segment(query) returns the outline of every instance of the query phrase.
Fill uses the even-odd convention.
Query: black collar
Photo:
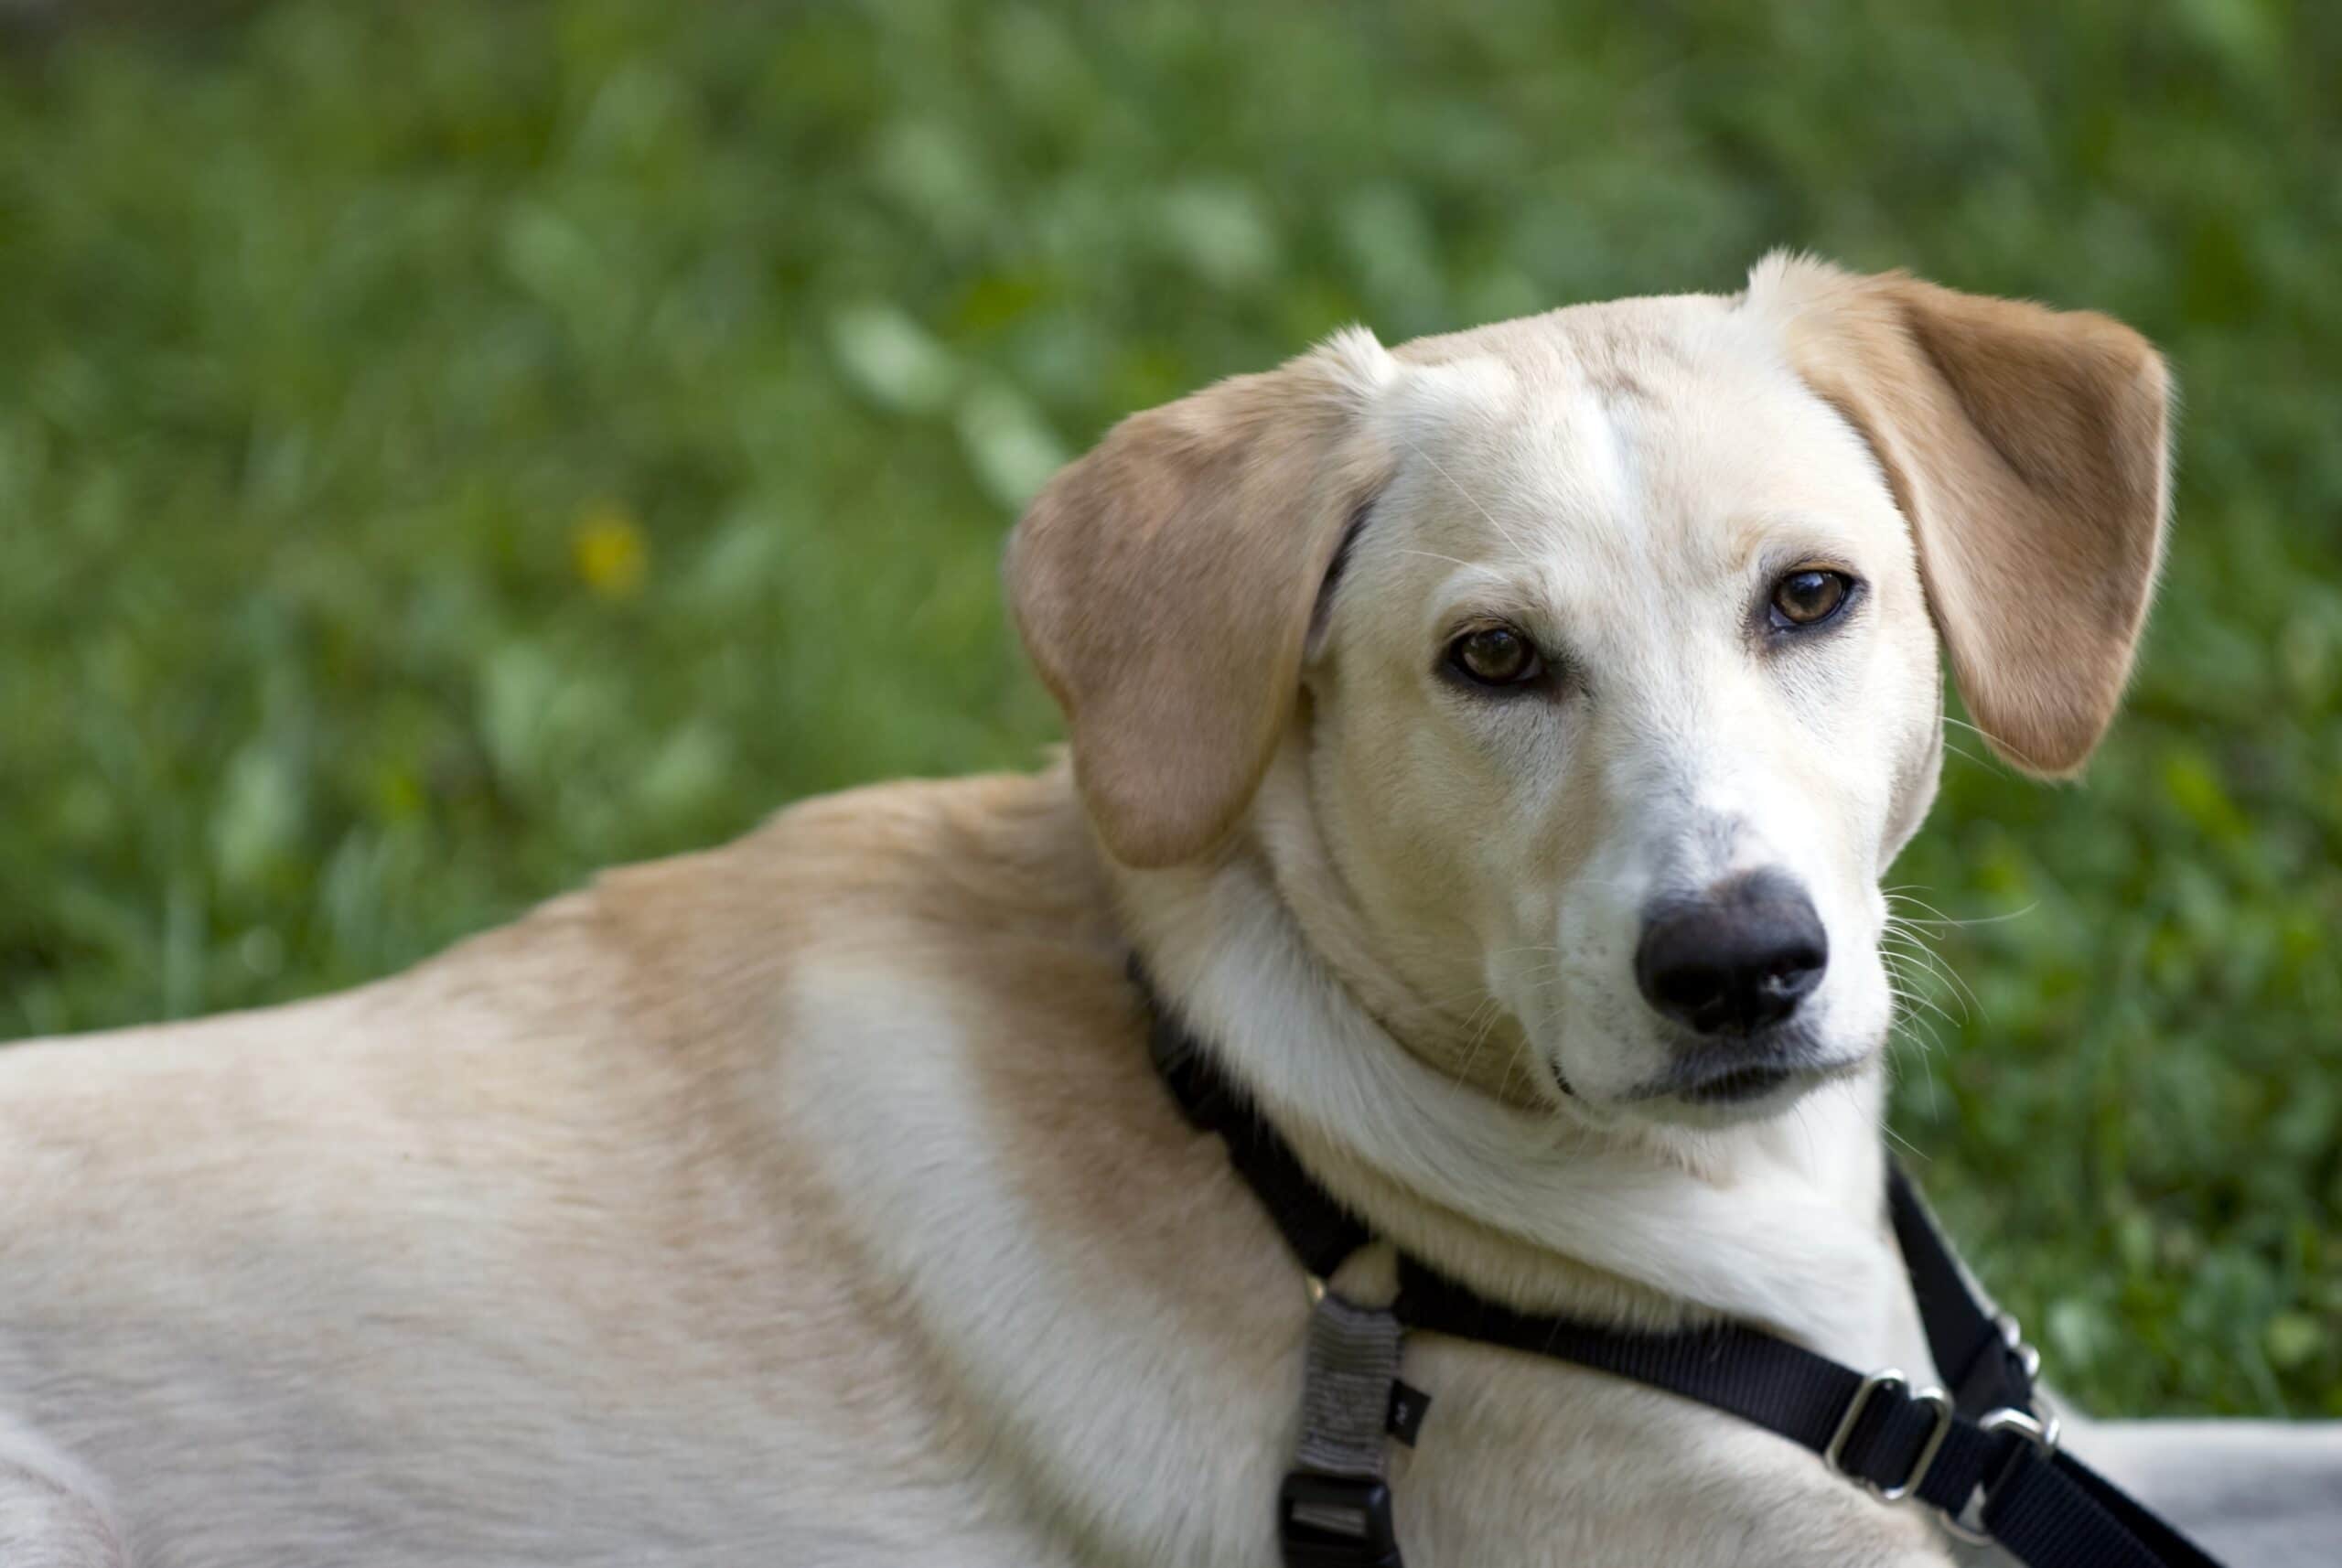
[[[2008,1320],[1973,1296],[1955,1256],[1905,1172],[1890,1161],[1885,1200],[1935,1363],[1950,1390],[1915,1389],[1898,1374],[1860,1372],[1756,1328],[1735,1324],[1654,1335],[1508,1308],[1402,1254],[1399,1292],[1391,1311],[1404,1327],[1474,1340],[1606,1371],[1727,1412],[1801,1444],[1888,1502],[1912,1498],[1936,1509],[1966,1539],[1990,1539],[2031,1568],[2218,1568],[2211,1559],[2148,1510],[2056,1446],[2056,1427],[2036,1414],[2032,1381],[2038,1360]],[[1190,1123],[1219,1137],[1308,1275],[1323,1280],[1373,1236],[1366,1224],[1310,1176],[1287,1144],[1219,1070],[1209,1049],[1184,1026],[1133,960],[1131,973],[1147,1005],[1153,1061]],[[1347,1555],[1297,1534],[1287,1509],[1284,1541],[1288,1563],[1397,1563],[1395,1541],[1383,1555]],[[1388,1538],[1388,1492],[1379,1491],[1382,1532]]]

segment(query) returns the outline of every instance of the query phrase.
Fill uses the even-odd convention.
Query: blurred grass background
[[[1773,243],[2126,316],[2171,351],[2186,394],[2175,554],[2131,712],[2082,788],[2049,791],[1956,756],[1934,823],[1894,877],[1951,918],[1939,946],[1974,996],[1940,983],[1901,1057],[1895,1123],[1982,1271],[2044,1342],[2055,1379],[2107,1409],[2342,1414],[2342,11],[2244,0],[1760,6],[1714,0],[1631,5],[1025,5],[298,4],[77,11],[62,0],[0,62],[0,1038],[250,1005],[377,976],[614,863],[722,840],[794,797],[879,778],[1029,764],[1056,725],[1002,626],[994,555],[1018,502],[1118,414],[1285,355],[1354,317],[1392,338],[1622,293],[1727,289]]]

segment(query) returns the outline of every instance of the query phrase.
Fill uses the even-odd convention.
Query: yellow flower
[[[644,535],[631,514],[615,503],[603,503],[588,510],[577,521],[571,535],[573,564],[580,579],[595,593],[612,599],[629,597],[639,588],[648,569],[648,547]]]

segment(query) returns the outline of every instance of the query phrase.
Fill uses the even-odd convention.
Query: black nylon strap
[[[1406,1259],[1395,1313],[1409,1326],[1541,1355],[1623,1377],[1736,1415],[1819,1454],[1824,1453],[1865,1380],[1863,1375],[1781,1338],[1743,1326],[1724,1326],[1671,1334],[1634,1334],[1557,1317],[1515,1314]],[[2002,1546],[2031,1568],[2218,1568],[2214,1561],[2138,1503],[2063,1452],[2045,1461],[2030,1437],[2016,1430],[1986,1431],[1972,1416],[1954,1415],[1913,1497],[1958,1520],[1984,1488],[1981,1522]],[[1845,1473],[1880,1487],[1898,1487],[1911,1476],[1942,1417],[1907,1387],[1872,1391],[1839,1459]],[[2001,1346],[1997,1326],[1962,1292]]]
[[[2047,1454],[2018,1426],[1984,1427],[1994,1413],[2032,1413],[2031,1374],[2001,1325],[1971,1293],[1951,1250],[1903,1170],[1889,1160],[1887,1206],[1938,1370],[1958,1390],[1950,1412],[1774,1336],[1735,1324],[1668,1334],[1635,1334],[1553,1316],[1522,1315],[1481,1297],[1403,1255],[1394,1314],[1408,1326],[1554,1359],[1631,1380],[1729,1412],[1825,1456],[1858,1398],[1862,1402],[1836,1461],[1846,1474],[1884,1490],[1902,1487],[1918,1474],[1910,1496],[1959,1520],[1982,1498],[1976,1519],[2001,1547],[2030,1568],[2219,1568],[2212,1559],[2135,1500],[2065,1453]],[[1130,972],[1150,1007],[1150,1054],[1190,1123],[1217,1136],[1308,1273],[1324,1278],[1372,1234],[1310,1177],[1273,1127],[1237,1096],[1197,1042],[1163,1005],[1134,960]],[[1324,1556],[1322,1544],[1286,1534],[1287,1563],[1332,1568],[1397,1562],[1394,1543],[1387,1555]]]
[[[1519,1315],[1485,1300],[1409,1261],[1395,1311],[1405,1325],[1554,1358],[1629,1379],[1733,1413],[1821,1454],[1827,1449],[1864,1381],[1863,1375],[1779,1337],[1741,1326],[1723,1326],[1669,1334],[1636,1334],[1552,1316]],[[1939,1418],[1906,1388],[1873,1391],[1846,1441],[1840,1463],[1850,1475],[1885,1488],[1898,1486],[1912,1475]],[[1961,1511],[1980,1481],[2005,1463],[2024,1439],[2014,1433],[1993,1434],[1955,1421],[1914,1495],[1953,1514]]]
[[[1954,1397],[1956,1410],[1972,1418],[2004,1408],[2031,1412],[2031,1375],[2014,1339],[1971,1294],[1956,1258],[1917,1189],[1898,1163],[1888,1161],[1888,1197],[1891,1220],[1919,1309],[1932,1359]]]
[[[1155,1067],[1191,1125],[1219,1136],[1240,1175],[1252,1188],[1307,1273],[1322,1279],[1332,1274],[1343,1260],[1371,1239],[1367,1228],[1306,1175],[1289,1147],[1249,1103],[1241,1100],[1152,990],[1133,959],[1130,973],[1149,1003],[1149,1049]]]
[[[1982,1524],[2004,1549],[2031,1568],[2218,1568],[2216,1562],[2177,1530],[2081,1462],[2062,1452],[2045,1461],[2026,1446],[2010,1473],[1997,1479],[1982,1514]]]

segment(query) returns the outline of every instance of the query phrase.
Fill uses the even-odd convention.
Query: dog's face
[[[1875,460],[1850,426],[1787,369],[1769,336],[1716,299],[1582,307],[1515,329],[1503,349],[1396,372],[1365,417],[1395,457],[1331,588],[1304,676],[1312,699],[1311,792],[1325,844],[1386,961],[1483,1058],[1458,1067],[1565,1103],[1710,1116],[1761,1107],[1877,1049],[1892,1014],[1882,960],[1880,874],[1918,818],[1934,777],[1939,707],[1937,654],[1911,538]]]
[[[1051,488],[1021,530],[1010,573],[1028,644],[1073,720],[1077,768],[1107,847],[1140,865],[1219,854],[1276,750],[1295,754],[1314,842],[1410,1042],[1465,1079],[1594,1116],[1708,1122],[1769,1112],[1878,1051],[1891,1023],[1880,877],[1932,798],[1941,741],[1938,625],[1982,729],[2005,756],[2039,772],[2077,767],[2105,725],[2128,668],[2160,547],[2165,385],[2152,349],[2120,326],[1797,263],[1769,263],[1744,294],[1585,306],[1388,351],[1357,332],[1270,376],[1238,380],[1128,424]]]

